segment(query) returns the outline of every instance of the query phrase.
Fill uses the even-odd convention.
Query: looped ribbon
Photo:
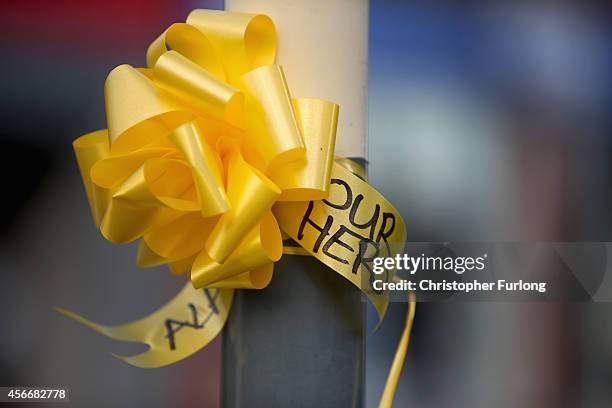
[[[369,284],[373,276],[369,264],[375,256],[394,256],[405,241],[405,226],[399,213],[384,197],[365,182],[363,171],[354,162],[334,156],[339,105],[320,99],[292,98],[282,67],[275,64],[276,34],[272,20],[268,16],[195,9],[184,23],[173,24],[152,43],[147,52],[147,69],[122,64],[109,73],[104,89],[108,128],[80,136],[73,145],[95,223],[105,238],[114,243],[139,242],[137,262],[141,268],[167,264],[175,275],[188,274],[191,282],[165,306],[139,321],[117,326],[102,326],[64,309],[59,311],[113,339],[146,343],[151,349],[136,356],[116,356],[126,362],[139,367],[159,367],[178,361],[205,346],[220,332],[230,312],[234,289],[263,289],[271,280],[275,263],[283,255],[283,238],[291,238],[306,253],[313,256],[362,290],[383,320],[389,301],[387,294],[374,291]]]

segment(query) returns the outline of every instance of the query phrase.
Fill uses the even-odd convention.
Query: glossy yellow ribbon
[[[120,358],[138,367],[157,367],[176,362],[205,346],[222,328],[230,311],[234,288],[262,289],[271,281],[274,264],[284,253],[281,230],[302,248],[358,287],[373,303],[382,321],[388,305],[388,295],[371,290],[369,264],[374,256],[394,256],[404,243],[406,233],[402,218],[391,204],[365,182],[359,168],[346,159],[334,158],[338,105],[324,100],[292,98],[282,68],[275,64],[276,32],[268,16],[195,9],[184,23],[170,25],[147,50],[147,69],[122,65],[111,71],[104,86],[108,128],[85,135],[74,141],[74,148],[93,217],[103,236],[116,244],[139,240],[137,263],[143,268],[167,263],[174,274],[189,274],[191,281],[173,301],[144,319],[120,326],[101,326],[65,310],[60,311],[110,338],[147,343],[151,348],[140,355]]]

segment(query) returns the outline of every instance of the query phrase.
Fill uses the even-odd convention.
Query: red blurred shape
[[[2,35],[9,48],[26,46],[40,48],[63,48],[78,49],[100,47],[109,49],[130,48],[147,44],[172,22],[184,20],[189,10],[188,2],[182,2],[155,0],[137,0],[121,1],[115,0],[97,1],[60,0],[52,1],[24,1],[0,1],[0,21],[4,31]]]

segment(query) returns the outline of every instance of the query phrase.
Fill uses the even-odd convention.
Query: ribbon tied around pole
[[[372,288],[371,261],[378,256],[394,256],[402,250],[406,235],[403,219],[394,207],[365,181],[363,170],[352,161],[334,155],[339,106],[329,101],[292,97],[282,66],[276,64],[276,31],[268,16],[195,9],[184,23],[172,24],[151,44],[147,52],[147,69],[122,64],[111,71],[104,85],[107,128],[79,137],[73,145],[95,224],[105,238],[114,243],[138,242],[137,264],[143,268],[167,264],[174,275],[188,275],[190,282],[166,305],[141,320],[117,326],[99,325],[63,308],[58,311],[113,339],[145,343],[150,349],[135,356],[116,356],[126,362],[139,367],[160,367],[181,360],[208,344],[221,330],[230,312],[234,289],[264,289],[271,280],[276,260],[300,252],[313,256],[361,290],[374,305],[382,321],[389,302],[387,293],[379,293]],[[283,238],[294,240],[294,247],[284,247]]]

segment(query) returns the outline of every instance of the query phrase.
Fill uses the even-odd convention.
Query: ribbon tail
[[[53,310],[91,329],[104,336],[115,340],[128,342],[141,343],[141,342],[124,335],[118,328],[119,326],[113,327],[98,324],[78,314],[63,308],[57,307]],[[111,352],[110,354],[114,357],[131,365],[144,368],[147,365],[142,365],[139,360],[140,356],[148,355],[149,351],[148,350],[140,354],[132,356],[123,356]]]
[[[416,309],[416,297],[414,292],[409,292],[408,299],[409,301],[406,322],[401,338],[396,351],[383,393],[379,404],[379,408],[391,408],[398,382],[405,359],[408,347]]]
[[[130,323],[113,326],[106,326],[95,323],[71,311],[57,307],[56,311],[76,321],[105,336],[115,340],[145,344],[149,346],[148,351],[132,356],[122,356],[110,353],[115,357],[131,365],[142,368],[155,368],[172,364],[185,358],[209,344],[221,331],[228,317],[233,301],[234,289],[208,288],[201,290],[194,289],[189,282],[176,296],[165,305],[142,319]]]
[[[59,307],[55,307],[54,310],[59,313],[95,331],[100,334],[115,340],[122,341],[128,341],[139,342],[133,340],[128,336],[126,336],[119,330],[115,327],[98,324],[76,313],[66,309]]]

